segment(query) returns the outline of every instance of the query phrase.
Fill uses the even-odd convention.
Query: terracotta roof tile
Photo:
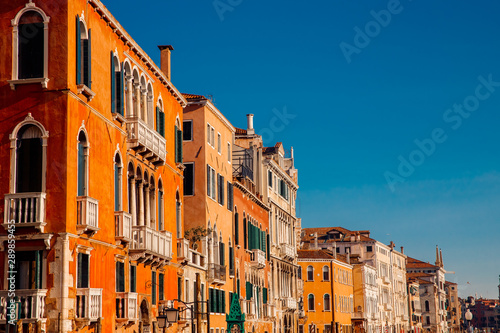
[[[316,250],[297,250],[298,258],[303,259],[334,259],[334,258],[331,254],[326,251],[318,249],[314,249]]]
[[[183,96],[187,99],[208,99],[202,95],[190,94],[186,93],[182,93]]]
[[[245,135],[247,134],[247,130],[239,128],[235,128],[236,130],[236,135]]]
[[[416,268],[437,268],[439,267],[432,264],[424,262],[414,258],[408,257],[407,258],[407,263],[406,265],[407,269]]]

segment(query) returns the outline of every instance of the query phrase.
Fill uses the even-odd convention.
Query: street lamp
[[[177,322],[178,320],[178,316],[179,310],[175,308],[171,307],[167,308],[163,307],[162,310],[157,318],[158,325],[160,329],[163,329],[168,327],[172,324]]]
[[[473,316],[471,312],[470,313],[470,309],[467,309],[466,313],[465,314],[465,318],[468,322],[467,332],[468,331],[470,331],[470,321],[472,320]]]

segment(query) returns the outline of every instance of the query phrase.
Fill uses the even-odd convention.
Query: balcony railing
[[[265,267],[266,263],[266,253],[263,251],[259,249],[254,249],[252,250],[251,261],[251,266],[255,267],[260,269]]]
[[[99,230],[98,221],[99,223],[99,211],[98,200],[87,196],[78,196],[77,199],[77,229],[81,232],[89,232],[93,234]]]
[[[384,284],[390,284],[390,280],[389,277],[385,276],[382,278]]]
[[[358,312],[353,312],[351,316],[351,319],[358,319],[363,320],[361,319],[366,319],[365,312],[364,312],[356,311]]]
[[[284,308],[295,309],[297,308],[297,302],[295,298],[289,297],[287,297],[282,299],[282,305]]]
[[[40,229],[43,233],[43,228],[45,225],[46,193],[43,192],[31,193],[27,193],[5,194],[4,223],[8,223],[12,220],[16,225],[16,227],[34,227]]]
[[[208,275],[209,281],[215,283],[224,284],[226,280],[226,266],[223,266],[218,264],[210,263],[208,269]]]
[[[141,252],[158,257],[162,259],[172,260],[172,233],[165,231],[158,231],[147,226],[143,225],[141,226],[132,226],[132,240],[131,252]]]
[[[122,319],[128,319],[129,321],[133,321],[138,319],[137,312],[138,308],[137,297],[137,293],[127,292],[118,292],[116,300],[116,314],[117,318]]]
[[[263,312],[264,318],[269,319],[274,318],[275,316],[275,306],[273,305],[268,304],[264,304],[263,307]]]
[[[391,304],[387,303],[385,303],[384,306],[385,311],[392,311],[393,308]]]
[[[189,240],[188,240],[184,238],[178,238],[177,241],[177,258],[178,262],[184,262],[188,263],[191,261],[189,247]]]
[[[280,255],[285,258],[292,259],[296,258],[295,257],[295,250],[293,246],[289,244],[285,243],[281,243],[280,247],[281,247]]]
[[[243,308],[246,315],[248,319],[252,319],[255,314],[255,306],[253,300],[244,300],[242,301],[244,306]]]
[[[45,313],[45,300],[47,293],[47,289],[19,289],[15,291],[15,308],[16,320],[22,319],[35,320],[46,318]],[[1,309],[0,316],[0,320],[9,320],[13,318],[7,317],[9,311],[8,307],[11,299],[8,297],[9,291],[5,290],[6,291],[0,291],[0,303]]]
[[[77,288],[76,305],[76,318],[81,319],[92,321],[97,321],[102,315],[102,289],[98,288]]]
[[[131,148],[139,150],[139,153],[143,155],[154,164],[159,165],[163,165],[166,159],[166,140],[158,132],[151,128],[138,117],[127,117],[127,130],[129,134],[128,138],[128,142]]]
[[[124,243],[128,243],[132,241],[132,215],[124,211],[114,212],[115,220],[115,239]]]

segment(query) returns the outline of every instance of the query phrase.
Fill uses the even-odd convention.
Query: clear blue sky
[[[286,147],[294,146],[300,186],[298,206],[304,227],[323,226],[341,226],[351,229],[370,229],[373,237],[387,244],[392,240],[410,256],[433,263],[436,244],[442,248],[446,270],[455,271],[446,278],[458,283],[461,296],[477,294],[492,298],[498,296],[500,212],[500,87],[494,84],[500,81],[500,3],[495,1],[432,1],[428,0],[374,1],[332,0],[311,2],[226,0],[210,1],[179,0],[121,1],[103,0],[113,14],[148,54],[159,64],[159,44],[173,44],[172,81],[180,91],[213,96],[217,106],[236,127],[246,127],[246,113],[254,113],[257,132],[266,133],[267,144],[282,140]],[[414,143],[434,137],[434,146],[427,144],[427,155]],[[379,13],[379,23],[374,23],[373,11],[378,13],[389,8],[391,17]],[[462,115],[450,109],[465,102],[471,113],[462,108]],[[290,116],[285,123],[272,119],[285,112]],[[400,167],[401,160],[410,161],[417,166]],[[363,39],[356,31],[367,29],[369,34]],[[485,87],[477,77],[494,82]]]

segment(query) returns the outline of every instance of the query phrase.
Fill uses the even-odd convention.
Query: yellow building
[[[326,333],[348,333],[352,332],[351,318],[354,308],[352,265],[348,264],[345,256],[339,255],[329,251],[317,249],[318,250],[298,250],[298,264],[300,265],[299,276],[304,282],[303,293],[303,304],[305,312],[305,319],[299,326],[299,333],[305,332]]]

